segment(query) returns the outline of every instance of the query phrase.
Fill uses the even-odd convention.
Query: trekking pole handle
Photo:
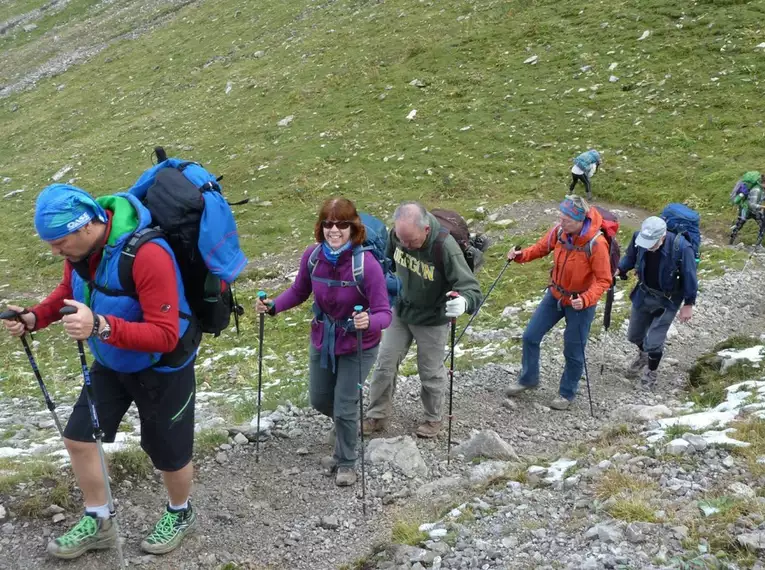
[[[265,301],[268,297],[267,293],[265,291],[261,290],[257,293],[258,298],[262,301]]]
[[[362,305],[355,305],[354,307],[354,311],[357,313],[359,313],[363,311],[364,309]]]
[[[77,308],[72,306],[66,306],[59,310],[61,315],[65,315],[63,316],[74,314],[77,312]]]
[[[7,310],[0,313],[0,319],[3,320],[7,320],[18,319],[21,315],[22,313],[15,311],[11,310]]]

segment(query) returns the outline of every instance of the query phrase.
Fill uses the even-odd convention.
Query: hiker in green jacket
[[[363,426],[364,433],[368,434],[386,429],[392,412],[392,404],[398,370],[413,341],[417,343],[417,358],[425,420],[417,429],[417,435],[424,438],[435,438],[442,426],[442,409],[447,383],[447,373],[444,363],[444,347],[446,346],[450,320],[466,312],[473,313],[482,301],[480,287],[456,241],[422,205],[416,202],[405,202],[398,207],[394,215],[395,226],[390,232],[387,255],[395,261],[395,270],[402,283],[401,292],[396,301],[391,326],[384,332],[370,387],[370,403]],[[449,299],[450,292],[457,292],[458,296]]]
[[[733,245],[739,232],[749,219],[755,220],[759,226],[759,231],[756,246],[761,246],[765,232],[765,193],[763,187],[765,183],[765,175],[761,175],[759,171],[750,171],[745,173],[741,180],[737,183],[731,194],[731,202],[739,208],[737,221],[732,226],[729,244]]]

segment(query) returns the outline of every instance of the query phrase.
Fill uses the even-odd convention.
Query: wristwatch
[[[98,333],[99,339],[102,341],[106,341],[110,338],[111,334],[111,328],[109,323],[107,319],[104,316],[104,323],[105,321],[104,329]]]

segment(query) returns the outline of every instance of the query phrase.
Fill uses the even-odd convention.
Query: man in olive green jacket
[[[365,435],[386,429],[392,412],[392,399],[395,391],[398,368],[408,351],[413,340],[418,344],[417,358],[425,420],[417,429],[418,437],[433,438],[439,433],[442,423],[442,407],[447,384],[447,372],[443,362],[450,320],[466,312],[474,312],[480,304],[481,296],[480,286],[470,269],[457,242],[422,205],[416,202],[405,202],[398,207],[394,215],[395,226],[390,232],[387,255],[395,261],[397,275],[403,284],[394,309],[392,323],[384,333],[370,387],[370,402],[363,428]],[[452,297],[452,291],[459,294]]]

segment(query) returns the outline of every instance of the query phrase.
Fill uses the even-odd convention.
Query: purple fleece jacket
[[[302,256],[298,273],[295,282],[274,300],[275,313],[283,312],[306,301],[313,291],[315,301],[323,312],[340,323],[351,316],[355,305],[361,305],[370,312],[370,328],[363,333],[362,344],[364,351],[379,344],[382,330],[390,325],[392,316],[389,304],[385,279],[380,264],[369,251],[364,252],[364,290],[365,295],[361,295],[355,286],[345,287],[330,287],[324,283],[312,282],[308,267],[309,256],[318,245],[314,244],[308,247]],[[336,266],[332,265],[320,250],[313,277],[333,279],[345,281],[353,281],[352,261],[352,252],[348,250],[341,253]],[[354,354],[357,350],[355,332],[346,332],[343,327],[337,325],[336,334],[335,354]],[[322,344],[323,324],[313,319],[311,326],[311,342],[315,348],[320,349]]]

